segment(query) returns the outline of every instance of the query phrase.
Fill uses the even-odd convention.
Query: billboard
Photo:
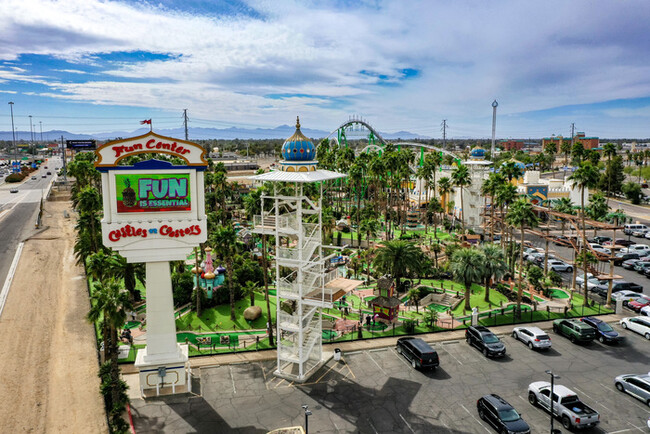
[[[181,211],[191,211],[190,173],[142,174],[120,174],[115,174],[116,206],[116,213],[158,212]]]
[[[72,149],[76,150],[83,149],[95,149],[96,147],[96,141],[94,140],[66,140],[66,145],[67,149]]]

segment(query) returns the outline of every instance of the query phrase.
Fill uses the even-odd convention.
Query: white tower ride
[[[322,235],[322,204],[323,182],[346,176],[336,172],[316,169],[315,146],[301,132],[298,120],[295,134],[286,140],[282,148],[283,160],[280,165],[281,170],[254,176],[256,181],[273,183],[273,196],[261,196],[261,215],[255,216],[253,231],[264,236],[273,236],[275,240],[275,258],[277,305],[277,368],[274,375],[302,383],[326,361],[322,349],[322,307],[332,308],[336,290],[324,287],[327,283],[337,277],[337,271],[325,272],[327,258],[323,256]],[[314,201],[305,195],[304,183],[320,183],[319,200]],[[281,192],[279,183],[286,183],[293,186],[291,193]]]

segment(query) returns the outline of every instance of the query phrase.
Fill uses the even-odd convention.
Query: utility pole
[[[574,141],[574,137],[575,123],[572,123],[571,126],[571,145],[573,149]]]
[[[42,126],[42,121],[39,121],[40,131],[40,138],[41,144],[43,143],[43,139]]]
[[[498,103],[495,98],[492,104],[493,109],[492,130],[491,152],[491,157],[494,161],[495,151],[495,142],[496,120],[496,114]]]
[[[185,109],[183,110],[184,128],[185,136],[185,140],[188,140],[188,122],[187,109]]]
[[[10,105],[11,112],[12,130],[12,134],[14,153],[14,157],[17,162],[18,160],[17,148],[16,146],[15,131],[13,113],[13,108],[14,102],[11,101],[7,103]],[[13,168],[12,166],[12,170],[13,172]]]
[[[30,137],[31,139],[30,144],[33,145],[34,140],[34,136],[32,120],[32,115],[29,115],[30,125]]]
[[[446,123],[446,119],[443,119],[442,123],[443,141],[443,149],[446,149],[446,129],[447,125]]]

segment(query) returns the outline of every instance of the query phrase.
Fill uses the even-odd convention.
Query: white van
[[[642,224],[626,224],[623,231],[626,235],[630,235],[634,232],[636,231],[645,230],[647,231],[649,229],[646,225]]]

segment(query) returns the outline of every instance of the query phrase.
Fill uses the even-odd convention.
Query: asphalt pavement
[[[527,386],[534,381],[548,381],[547,369],[562,377],[556,382],[574,390],[583,401],[601,414],[601,424],[584,433],[621,433],[648,432],[645,424],[650,414],[650,408],[632,397],[618,392],[613,385],[613,377],[625,373],[647,373],[650,362],[650,342],[640,336],[613,326],[626,337],[623,344],[610,346],[595,342],[585,345],[573,345],[566,339],[551,333],[553,348],[545,352],[532,351],[510,336],[511,327],[498,327],[494,329],[506,344],[508,355],[501,359],[487,359],[455,332],[423,336],[439,353],[441,366],[433,371],[421,372],[413,369],[402,356],[396,353],[394,346],[343,351],[341,362],[331,361],[312,376],[308,383],[300,385],[273,376],[275,360],[261,360],[193,369],[201,380],[196,395],[177,395],[148,400],[132,399],[134,423],[137,433],[179,432],[262,433],[281,427],[304,425],[305,415],[301,406],[309,405],[309,431],[313,433],[357,432],[366,433],[490,433],[495,431],[477,416],[476,402],[483,394],[498,393],[514,406],[531,426],[533,432],[549,432],[550,415],[527,402]],[[437,340],[445,335],[448,340]]]

